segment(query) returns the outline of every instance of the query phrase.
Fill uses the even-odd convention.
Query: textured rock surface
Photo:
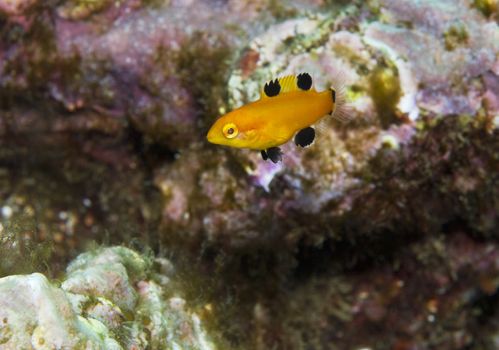
[[[83,254],[68,266],[68,276],[62,283],[60,288],[51,283],[41,274],[11,276],[0,279],[0,349],[19,349],[23,348],[44,349],[64,348],[73,349],[177,349],[213,349],[214,347],[203,328],[199,316],[185,309],[185,300],[172,294],[168,287],[168,276],[156,276],[163,285],[154,282],[151,268],[152,260],[126,248],[114,247]]]
[[[119,345],[110,335],[103,325],[94,320],[88,320],[80,317],[72,310],[70,302],[66,294],[60,289],[54,286],[42,274],[23,275],[5,277],[0,280],[0,293],[1,297],[0,318],[3,322],[0,326],[0,349],[47,349],[60,348],[83,349],[122,349]]]
[[[37,0],[3,0],[1,1],[0,2],[0,11],[8,15],[14,16],[19,15],[21,15],[26,11],[32,6],[37,3]]]
[[[164,212],[165,226],[178,228],[177,224],[191,236],[196,231],[214,241],[237,246],[260,239],[267,242],[268,236],[259,233],[259,226],[274,228],[274,239],[290,229],[285,220],[299,213],[316,215],[326,208],[334,207],[337,215],[350,209],[353,192],[365,193],[372,186],[371,179],[359,175],[367,170],[373,157],[386,153],[400,154],[400,149],[411,142],[419,127],[429,119],[452,115],[475,115],[492,123],[497,114],[492,96],[497,96],[499,91],[491,92],[492,82],[499,78],[496,72],[499,28],[477,11],[470,11],[463,1],[458,7],[451,0],[438,3],[429,1],[400,3],[387,1],[363,7],[353,5],[333,16],[314,14],[276,24],[252,40],[229,78],[229,109],[257,98],[262,85],[268,77],[306,71],[313,75],[319,90],[335,84],[343,85],[352,122],[345,125],[330,119],[321,129],[316,146],[304,150],[288,145],[283,148],[285,155],[283,166],[262,163],[257,152],[222,148],[205,160],[200,148],[181,154],[177,161],[156,172],[156,185],[162,190],[167,202]],[[255,185],[263,187],[270,195],[263,194]],[[274,213],[284,220],[273,222]],[[247,173],[242,178],[236,171]],[[451,24],[442,25],[443,18]]]
[[[476,11],[470,10],[468,1],[442,1],[437,3],[430,1],[413,2],[409,1],[380,1],[380,9],[387,23],[376,22],[368,25],[365,32],[365,41],[376,47],[384,48],[393,55],[400,74],[401,84],[416,88],[413,105],[417,104],[420,109],[438,114],[475,114],[480,109],[484,91],[483,76],[488,72],[495,70],[498,63],[497,59],[499,33],[496,23],[489,21]],[[410,27],[406,28],[400,23],[410,23]],[[490,116],[497,112],[490,109]]]

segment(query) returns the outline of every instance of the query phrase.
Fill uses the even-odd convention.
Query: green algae
[[[0,98],[3,102],[1,109],[8,109],[14,106],[19,106],[21,101],[25,104],[36,104],[39,109],[51,109],[51,103],[46,99],[47,91],[46,82],[52,80],[55,74],[61,74],[58,78],[61,84],[66,84],[75,88],[82,85],[81,79],[83,75],[80,67],[81,61],[80,56],[60,57],[57,52],[54,30],[49,18],[44,12],[33,14],[32,22],[27,30],[15,24],[9,24],[1,34],[2,37],[6,42],[22,46],[23,50],[15,50],[13,55],[5,61],[4,73],[2,77],[2,88],[0,92]]]
[[[15,274],[24,274],[36,271],[43,271],[49,274],[54,270],[50,265],[50,260],[54,253],[54,248],[49,240],[42,243],[37,243],[29,238],[30,232],[35,232],[33,218],[23,218],[17,216],[11,220],[9,224],[3,223],[0,232],[0,277]]]
[[[266,10],[272,15],[272,17],[279,21],[280,20],[284,20],[295,16],[298,14],[298,10],[294,8],[287,6],[286,5],[286,4],[281,1],[277,0],[271,0],[269,1],[268,1]]]
[[[459,117],[434,120],[418,133],[410,151],[405,147],[402,151],[401,158],[381,152],[371,160],[369,167],[365,169],[363,176],[367,176],[366,181],[380,184],[384,181],[394,180],[391,186],[385,187],[383,197],[396,199],[403,208],[404,204],[412,207],[422,200],[418,215],[418,225],[420,232],[435,232],[448,220],[458,217],[468,222],[468,227],[484,237],[493,237],[494,215],[490,216],[498,205],[494,191],[498,190],[494,184],[496,175],[489,176],[493,165],[499,158],[496,138],[486,131],[486,121],[465,117]],[[423,203],[426,194],[431,198],[438,194],[444,203],[454,203],[452,207],[443,209],[437,214],[432,212],[431,207],[425,208]],[[414,218],[388,204],[385,220],[391,215],[400,216],[409,221]],[[400,197],[401,192],[406,194],[415,191],[416,196],[408,198]],[[470,162],[481,165],[478,167],[470,167]],[[424,194],[424,188],[431,192]],[[481,203],[480,208],[476,204]]]
[[[48,72],[47,65],[51,63],[55,52],[55,46],[52,29],[43,15],[34,19],[31,30],[27,31],[16,25],[8,26],[1,36],[8,42],[13,43],[19,43],[25,46],[24,50],[5,62],[4,75],[2,78],[2,87],[1,96],[3,108],[7,108],[12,105],[15,99],[22,99],[26,100],[33,99],[41,82],[46,80]],[[33,86],[33,89],[26,89],[26,84],[22,84],[25,76],[29,87]]]
[[[372,14],[378,16],[382,15],[382,10],[381,12],[382,7],[379,0],[368,0],[367,2],[367,6]]]
[[[357,85],[354,84],[345,88],[345,100],[348,101],[354,102],[359,99],[365,96],[365,92],[361,86]]]
[[[497,15],[498,9],[498,4],[497,0],[473,0],[473,4],[484,16],[489,17],[491,17],[495,12]]]
[[[227,85],[229,68],[234,58],[231,46],[220,37],[209,37],[205,34],[201,32],[195,32],[183,45],[175,57],[175,61],[177,72],[184,86],[188,87],[192,93],[199,108],[200,112],[200,127],[204,130],[208,128],[216,117],[221,106],[225,106],[225,102],[227,99]],[[200,57],[203,57],[202,64],[199,64]]]
[[[228,67],[233,59],[231,46],[220,36],[198,32],[193,33],[178,49],[173,50],[163,45],[157,47],[152,58],[156,71],[155,75],[146,75],[138,77],[139,85],[145,90],[146,102],[137,107],[133,104],[130,110],[132,126],[141,134],[146,145],[164,145],[171,149],[177,149],[185,147],[200,139],[204,139],[205,131],[217,116],[220,108],[224,106],[227,93],[226,84]],[[165,128],[165,118],[175,125]],[[166,93],[167,88],[179,91],[177,94]]]
[[[469,38],[469,34],[467,29],[464,23],[459,23],[450,26],[444,33],[444,38],[445,46],[446,50],[451,51],[456,49],[457,47],[462,46],[467,44]]]
[[[314,50],[324,47],[329,39],[330,33],[334,23],[333,18],[328,17],[322,18],[319,17],[319,22],[314,30],[310,33],[298,33],[285,39],[277,50],[275,54],[297,55],[306,52],[314,53]]]
[[[74,20],[82,20],[87,18],[92,15],[100,12],[106,9],[112,5],[119,5],[123,1],[107,0],[94,0],[90,1],[86,0],[66,0],[63,5],[58,8],[58,14],[63,18]]]
[[[43,7],[30,15],[30,25],[25,28],[14,23],[7,24],[0,37],[7,43],[23,49],[17,49],[6,59],[1,83],[0,98],[3,102],[1,108],[9,111],[12,107],[27,106],[31,107],[36,105],[36,110],[42,111],[46,118],[47,123],[56,116],[60,106],[71,112],[79,109],[88,101],[92,101],[97,105],[105,108],[116,105],[116,88],[109,77],[111,64],[108,60],[96,57],[90,57],[83,60],[77,51],[64,55],[58,53],[53,23]],[[57,92],[55,98],[53,92],[54,88]]]
[[[18,272],[17,267],[23,272],[42,271],[51,275],[57,275],[65,266],[68,260],[79,252],[75,248],[87,245],[92,240],[108,243],[126,241],[132,246],[143,246],[155,240],[156,232],[153,228],[160,212],[160,200],[155,194],[156,190],[144,184],[144,173],[140,171],[121,171],[109,169],[108,165],[87,159],[74,150],[61,150],[46,146],[23,154],[18,151],[0,154],[0,160],[7,163],[22,156],[25,160],[22,171],[8,170],[10,196],[14,201],[10,205],[13,209],[13,216],[3,225],[7,237],[2,249],[5,254],[3,274]],[[148,224],[144,226],[140,223],[142,215],[148,215]],[[28,263],[31,256],[35,264],[31,265],[15,264],[19,261]],[[12,244],[20,239],[24,240],[13,249]],[[22,204],[15,204],[15,198],[23,199]],[[146,195],[141,200],[136,194]],[[60,164],[60,158],[67,159]]]
[[[399,121],[396,111],[396,107],[402,94],[400,86],[400,82],[397,69],[394,65],[388,62],[381,62],[372,72],[369,78],[369,92],[375,104],[378,116],[383,127],[386,128],[391,124]]]
[[[164,6],[169,6],[171,2],[171,0],[142,0],[141,2],[144,6],[156,9],[160,8]]]

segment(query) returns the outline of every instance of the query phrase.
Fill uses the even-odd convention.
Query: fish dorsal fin
[[[306,91],[311,89],[312,85],[312,80],[311,76],[307,73],[301,73],[297,75],[290,75],[281,77],[270,81],[265,84],[260,94],[262,99],[270,98],[280,95],[278,94],[294,91]]]

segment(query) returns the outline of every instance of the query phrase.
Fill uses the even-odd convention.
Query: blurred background
[[[499,349],[499,27],[498,0],[379,0],[357,1],[311,0],[0,0],[0,278],[0,335],[0,349],[122,349]],[[259,152],[210,145],[204,136],[218,116],[257,99],[264,82],[282,75],[310,72],[318,91],[334,86],[342,89],[349,123],[329,118],[311,147],[299,150],[292,144],[283,147],[284,161],[278,164],[262,161]]]

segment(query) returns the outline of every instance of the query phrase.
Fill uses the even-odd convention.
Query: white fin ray
[[[343,124],[345,124],[353,120],[353,115],[351,112],[351,106],[347,102],[346,97],[345,78],[344,73],[338,72],[331,81],[330,87],[335,90],[335,99],[334,108],[331,117],[335,120]]]

